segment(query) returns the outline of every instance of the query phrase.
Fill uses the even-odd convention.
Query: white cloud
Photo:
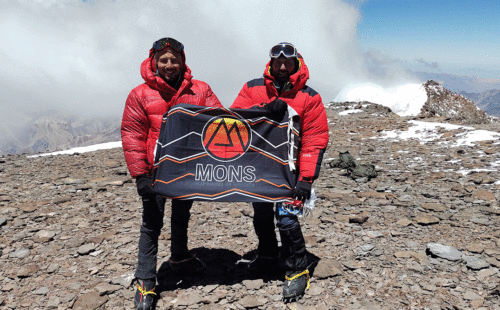
[[[185,43],[187,62],[191,68],[195,79],[203,80],[210,84],[216,94],[226,107],[230,105],[245,82],[262,75],[270,46],[286,40],[295,44],[307,63],[312,78],[308,84],[321,94],[325,102],[329,102],[348,83],[366,80],[365,60],[357,36],[357,24],[360,18],[358,7],[362,1],[344,2],[340,0],[320,1],[279,0],[269,1],[189,0],[185,1],[117,0],[88,1],[62,0],[0,0],[0,86],[2,93],[0,108],[11,111],[9,117],[0,116],[0,121],[20,119],[21,114],[49,109],[62,109],[82,114],[121,116],[125,99],[132,88],[143,82],[139,72],[139,68],[153,42],[162,37],[171,36]]]

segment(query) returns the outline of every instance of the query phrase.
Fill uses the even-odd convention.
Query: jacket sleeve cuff
[[[300,176],[299,179],[299,181],[308,182],[306,183],[311,183],[313,182],[313,178],[312,177],[308,177]]]

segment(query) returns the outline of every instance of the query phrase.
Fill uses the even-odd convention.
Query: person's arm
[[[205,98],[206,98],[205,105],[209,107],[214,107],[221,108],[223,107],[221,103],[209,85],[207,85],[207,90]]]
[[[299,153],[300,171],[299,181],[312,182],[318,177],[324,152],[328,144],[329,137],[327,117],[325,109],[320,95],[316,93],[310,100],[309,104],[305,108],[303,115],[302,126],[302,145]]]
[[[250,91],[248,84],[249,83],[245,83],[245,84],[234,101],[230,108],[239,109],[246,109],[254,105],[251,98]]]
[[[148,135],[149,121],[145,111],[136,92],[132,91],[127,98],[123,115],[121,126],[122,145],[127,166],[132,177],[135,178],[140,175],[149,174],[147,162],[147,148],[146,143]]]

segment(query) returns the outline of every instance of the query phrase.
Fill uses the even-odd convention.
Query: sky
[[[342,92],[367,89],[382,89],[382,94],[406,85],[415,85],[423,81],[407,73],[407,69],[469,75],[480,72],[482,78],[495,79],[499,71],[498,59],[500,22],[494,17],[500,13],[499,4],[493,1],[401,1],[311,0],[307,2],[296,0],[264,0],[246,1],[212,0],[197,1],[121,0],[0,0],[0,88],[2,92],[0,99],[0,131],[21,126],[41,112],[52,109],[83,115],[121,117],[127,94],[143,81],[139,72],[140,63],[145,59],[152,44],[157,39],[168,36],[178,39],[185,45],[186,59],[194,78],[208,82],[225,107],[230,106],[245,82],[261,76],[269,59],[268,52],[273,45],[285,41],[292,42],[303,56],[310,72],[309,85],[321,94],[324,102],[331,102]]]
[[[365,1],[359,6],[361,17],[358,26],[360,43],[367,52],[373,50],[384,54],[387,58],[403,62],[407,67],[417,70],[463,75],[475,75],[482,78],[493,79],[500,79],[500,21],[498,17],[500,13],[500,1],[494,0],[419,0],[401,1]]]

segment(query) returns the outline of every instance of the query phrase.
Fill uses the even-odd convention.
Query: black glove
[[[294,197],[299,200],[304,201],[310,198],[311,194],[312,183],[301,181],[299,181],[296,185],[294,192]]]
[[[139,195],[143,197],[147,196],[151,196],[155,194],[155,193],[152,188],[151,183],[151,179],[149,175],[145,174],[137,176],[136,181],[137,190]]]
[[[288,107],[287,103],[277,98],[273,101],[265,105],[264,108],[268,111],[272,113],[276,113],[283,114],[287,111],[287,107]]]

